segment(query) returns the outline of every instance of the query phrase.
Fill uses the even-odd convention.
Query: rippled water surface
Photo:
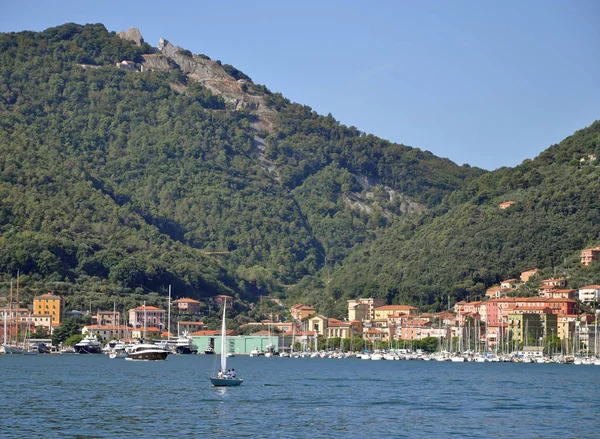
[[[134,362],[110,359],[106,356],[64,355],[0,356],[0,437],[13,438],[75,437],[80,438],[178,438],[182,437],[295,438],[425,438],[429,437],[488,438],[580,438],[597,437],[600,421],[597,412],[600,396],[600,367],[550,364],[470,363],[448,363],[413,361],[369,361],[349,359],[292,359],[237,356],[228,360],[228,366],[236,368],[245,381],[239,388],[213,388],[207,378],[218,356],[171,356],[165,362]]]

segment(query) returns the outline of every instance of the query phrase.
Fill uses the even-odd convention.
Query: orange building
[[[302,320],[311,316],[316,313],[315,308],[310,306],[299,303],[300,304],[293,305],[290,312],[293,318],[297,320]]]
[[[600,246],[597,246],[597,247],[585,249],[581,251],[581,264],[588,266],[591,262],[595,261],[600,253]]]
[[[536,268],[531,268],[527,270],[522,271],[520,276],[521,282],[525,283],[526,282],[532,277],[536,275],[537,274],[539,270]]]
[[[64,301],[61,297],[50,292],[46,293],[46,294],[35,297],[33,303],[33,313],[36,315],[42,315],[49,314],[51,317],[51,326],[55,327],[60,326],[64,311]]]

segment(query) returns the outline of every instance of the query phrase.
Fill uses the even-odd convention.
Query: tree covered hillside
[[[580,249],[600,244],[600,161],[600,121],[578,132],[558,144],[551,147],[533,160],[527,160],[513,169],[503,168],[483,176],[447,197],[439,206],[412,222],[396,223],[372,242],[350,255],[333,275],[333,280],[327,288],[333,298],[364,296],[385,297],[391,300],[444,310],[449,295],[453,300],[482,297],[486,289],[504,279],[518,276],[520,271],[533,267],[539,268],[549,277],[557,274],[567,276],[570,288],[600,282],[600,266],[581,267],[579,263]],[[508,209],[500,209],[499,204],[505,201],[516,201]]]
[[[137,46],[100,26],[68,24],[40,32],[0,34],[0,266],[7,280],[19,269],[24,285],[43,289],[60,282],[81,290],[120,293],[149,290],[160,291],[172,283],[179,296],[199,297],[221,293],[272,292],[322,271],[326,259],[340,265],[349,252],[385,232],[413,206],[430,207],[484,172],[434,157],[428,152],[390,143],[350,128],[252,84],[253,93],[262,92],[275,114],[273,128],[262,132],[255,129],[257,115],[247,109],[235,110],[228,102],[185,76],[172,59],[170,71],[127,71],[114,66],[123,60],[144,63],[143,54],[156,52],[147,44]],[[227,64],[222,68],[233,80],[249,78]],[[264,154],[256,148],[257,137],[266,143]]]

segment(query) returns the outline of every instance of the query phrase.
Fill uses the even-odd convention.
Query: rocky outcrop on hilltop
[[[120,38],[134,42],[137,46],[141,46],[144,42],[144,40],[140,31],[136,28],[130,28],[126,31],[121,31],[116,34],[120,37]]]
[[[219,62],[213,61],[204,56],[196,55],[178,46],[175,46],[162,37],[159,42],[158,49],[161,53],[176,63],[183,73],[187,75],[189,79],[197,81],[217,95],[222,97],[227,102],[231,103],[235,109],[244,108],[260,112],[264,104],[264,95],[260,94],[254,94],[245,90],[244,84],[248,84],[247,80],[241,79],[237,80],[224,70],[223,66]]]
[[[174,69],[178,69],[186,75],[189,80],[197,81],[216,95],[222,97],[229,106],[235,110],[244,109],[249,110],[257,116],[256,122],[252,125],[255,129],[270,132],[273,126],[275,111],[265,105],[265,93],[257,89],[249,78],[237,78],[228,73],[221,63],[213,60],[203,55],[196,55],[181,47],[174,45],[166,39],[160,38],[156,53],[143,55],[143,60],[140,71],[151,71],[168,72]],[[139,29],[131,28],[127,31],[118,32],[118,36],[140,45],[145,43]]]

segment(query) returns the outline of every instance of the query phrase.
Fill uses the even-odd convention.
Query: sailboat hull
[[[243,380],[244,379],[232,378],[220,378],[210,377],[211,382],[214,386],[225,387],[238,386],[242,384]]]

